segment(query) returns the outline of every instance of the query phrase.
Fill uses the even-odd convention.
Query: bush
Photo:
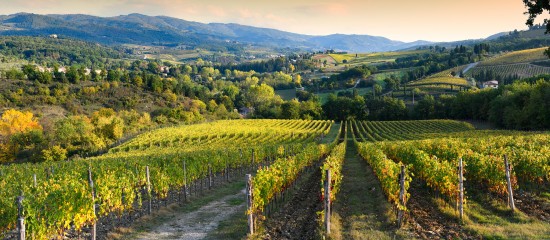
[[[47,149],[43,150],[42,153],[42,157],[43,161],[47,162],[60,161],[66,160],[67,156],[67,150],[57,145]]]

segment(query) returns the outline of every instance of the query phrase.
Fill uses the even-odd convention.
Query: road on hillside
[[[471,69],[479,64],[481,62],[474,62],[476,63],[472,63],[467,66],[462,72],[464,74],[466,73]]]

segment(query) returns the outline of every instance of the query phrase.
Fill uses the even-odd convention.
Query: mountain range
[[[194,46],[224,44],[230,42],[236,42],[258,46],[311,50],[318,50],[333,49],[338,51],[359,52],[368,52],[391,51],[429,44],[427,41],[404,42],[391,40],[387,38],[367,35],[351,35],[337,34],[322,36],[316,36],[292,33],[273,29],[254,27],[237,24],[211,23],[207,24],[163,16],[150,16],[139,14],[133,14],[110,17],[100,17],[80,14],[58,15],[43,15],[28,13],[20,13],[9,15],[0,15],[0,35],[48,36],[52,34],[110,45],[117,44],[160,45],[170,46],[181,45]]]

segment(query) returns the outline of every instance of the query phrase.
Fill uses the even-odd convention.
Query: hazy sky
[[[278,29],[292,32],[315,35],[324,35],[336,33],[353,34],[365,34],[387,37],[391,39],[405,41],[423,40],[436,41],[446,41],[481,38],[500,32],[526,28],[525,23],[526,17],[522,0],[85,0],[1,0],[0,5],[0,14],[11,14],[19,12],[27,12],[44,14],[55,13],[78,13],[102,16],[113,16],[132,13],[140,13],[148,15],[164,15],[194,21],[207,23],[212,22],[233,23]]]

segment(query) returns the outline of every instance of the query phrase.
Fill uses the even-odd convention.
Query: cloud
[[[207,8],[208,9],[208,13],[217,17],[226,17],[228,15],[226,11],[223,8],[216,6],[209,5]]]
[[[296,12],[300,12],[305,14],[317,16],[322,15],[326,15],[327,17],[340,16],[344,16],[350,13],[350,5],[345,4],[340,2],[331,2],[329,3],[325,3],[305,5],[295,7],[294,9]]]

